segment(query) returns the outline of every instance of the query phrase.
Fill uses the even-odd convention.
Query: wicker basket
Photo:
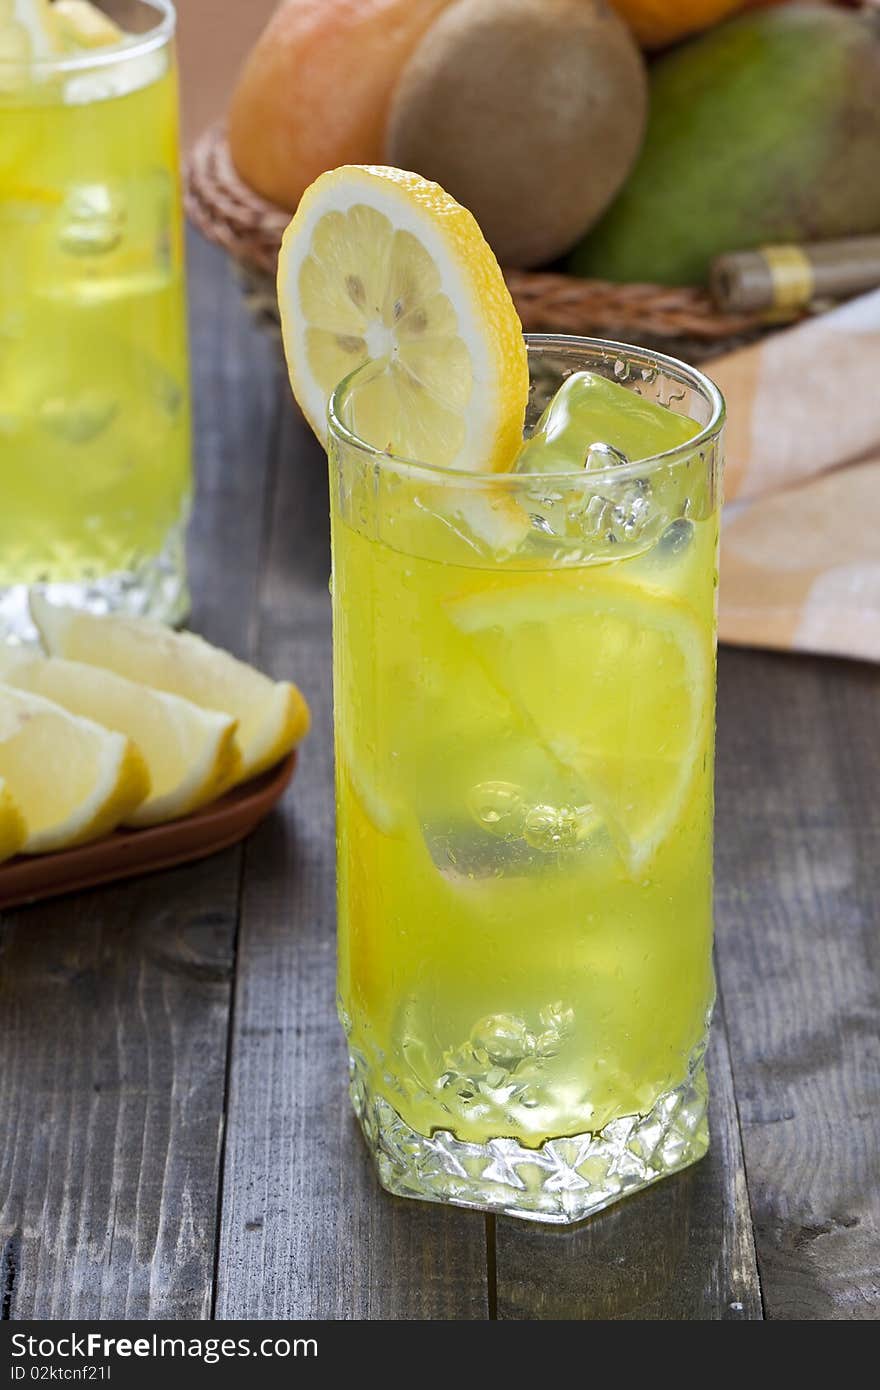
[[[674,288],[652,284],[616,284],[595,280],[582,280],[557,273],[510,270],[506,278],[525,330],[601,336],[663,350],[693,362],[704,361],[767,332],[767,324],[759,315],[719,313],[704,290],[690,287]],[[222,126],[211,128],[194,147],[185,170],[185,206],[190,219],[210,240],[224,247],[242,268],[246,295],[252,308],[263,322],[278,329],[274,279],[279,245],[290,214],[260,197],[242,182],[232,164]]]

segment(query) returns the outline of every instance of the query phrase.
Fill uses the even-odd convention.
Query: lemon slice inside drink
[[[375,363],[354,394],[348,426],[371,445],[401,457],[441,467],[491,472],[509,469],[520,445],[528,390],[527,356],[520,323],[499,267],[474,218],[439,187],[409,172],[374,166],[344,166],[322,175],[307,190],[284,236],[278,268],[278,295],[285,351],[294,394],[317,435],[326,443],[328,399],[338,384],[361,365]]]
[[[496,588],[449,603],[447,611],[456,628],[468,637],[487,674],[564,773],[575,776],[605,822],[630,873],[641,874],[684,815],[696,772],[709,750],[713,657],[696,619],[683,603],[614,577],[577,576],[564,588],[558,571],[514,586]]]

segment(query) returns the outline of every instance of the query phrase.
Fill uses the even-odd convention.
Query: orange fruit
[[[449,0],[287,0],[274,14],[248,57],[236,85],[229,114],[229,141],[234,166],[247,184],[272,202],[294,210],[304,190],[324,171],[343,164],[381,164],[388,108],[394,87],[411,51]]]
[[[702,31],[729,16],[747,7],[747,0],[676,0],[675,4],[667,0],[612,0],[613,5],[630,26],[640,44],[647,49],[663,47],[689,35]]]

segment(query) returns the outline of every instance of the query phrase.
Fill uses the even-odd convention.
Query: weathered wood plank
[[[190,297],[190,325],[197,494],[189,530],[189,561],[193,606],[191,626],[205,637],[248,659],[253,655],[256,633],[256,610],[260,559],[265,538],[278,423],[275,384],[276,347],[270,337],[255,324],[243,300],[237,275],[226,255],[191,231],[189,235]]]
[[[196,866],[6,915],[0,929],[0,1249],[4,1251],[0,1304],[6,1317],[204,1317],[210,1312],[229,1009],[242,851],[230,851]],[[262,506],[272,418],[271,349],[251,326],[225,258],[194,237],[191,273],[199,480],[192,544],[195,625],[209,636],[243,652],[249,647],[262,527]]]
[[[722,777],[719,782],[718,892],[718,950],[766,1313],[771,1318],[876,1319],[880,1313],[880,960],[880,738],[880,670],[863,664],[726,651],[721,670]]]
[[[268,561],[261,598],[260,662],[279,675],[294,675],[310,702],[315,719],[285,811],[256,835],[247,847],[237,979],[216,1314],[223,1318],[484,1318],[487,1314],[485,1224],[480,1216],[387,1198],[379,1189],[347,1104],[345,1047],[335,1015],[335,893],[331,728],[329,561],[326,461],[303,424],[290,408],[285,413]]]
[[[194,870],[186,870],[16,913],[3,921],[0,967],[0,1237],[10,1241],[8,1316],[19,1318],[206,1316],[210,1291],[234,914],[236,867],[223,855]]]
[[[500,1319],[631,1320],[742,1320],[762,1317],[748,1203],[723,1021],[716,1015],[709,1054],[711,1149],[702,1162],[606,1210],[571,1231],[547,1230],[505,1217],[496,1226],[497,1315]]]

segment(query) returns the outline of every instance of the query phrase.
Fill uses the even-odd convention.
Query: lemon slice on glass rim
[[[328,400],[338,384],[366,362],[377,364],[358,387],[348,426],[371,446],[402,458],[439,467],[490,473],[508,469],[521,443],[528,388],[528,364],[521,326],[500,269],[473,216],[437,185],[409,172],[384,167],[350,165],[322,174],[306,191],[284,236],[278,266],[278,295],[283,339],[293,393],[319,439],[326,444]]]

